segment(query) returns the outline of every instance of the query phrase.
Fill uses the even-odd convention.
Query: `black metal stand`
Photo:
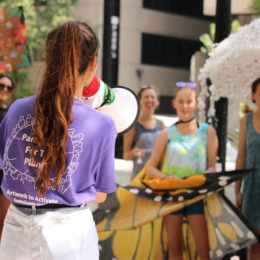
[[[222,170],[225,171],[226,144],[227,134],[227,126],[228,104],[228,99],[224,97],[215,103],[216,114],[217,132],[219,140],[218,158],[218,162],[221,162]],[[219,42],[223,40],[230,34],[231,28],[231,0],[218,0],[216,10],[216,33],[215,42]]]
[[[215,112],[216,122],[216,129],[218,137],[219,142],[218,155],[217,153],[218,158],[218,162],[222,163],[221,164],[222,171],[225,171],[226,153],[226,149],[227,131],[228,111],[228,99],[226,98],[219,98],[221,99],[216,102],[215,101],[215,106],[216,114]]]
[[[219,161],[221,164],[223,172],[225,169],[226,146],[227,132],[228,106],[228,99],[225,97],[219,99],[219,101],[215,102],[216,118],[217,127],[216,127],[219,140],[219,146],[218,153]],[[223,40],[230,34],[231,28],[231,0],[217,0],[216,17],[216,35],[215,42],[219,42]],[[239,256],[241,260],[247,260],[247,248],[240,250],[233,254],[229,254],[221,260],[227,260],[231,257],[235,255]]]
[[[120,8],[120,0],[104,0],[104,14],[103,49],[102,72],[102,80],[110,86],[112,87],[118,84],[118,72],[119,50],[119,42]],[[123,136],[118,136],[116,140],[115,157],[118,158],[123,158]]]
[[[103,47],[102,71],[102,80],[110,86],[117,85],[118,77],[119,44],[119,40],[120,8],[120,0],[104,0],[104,12]]]

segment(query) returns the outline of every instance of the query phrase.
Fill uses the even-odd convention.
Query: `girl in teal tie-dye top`
[[[194,88],[195,84],[189,83],[179,82],[180,86],[177,89],[173,101],[173,105],[176,111],[180,121],[168,128],[163,130],[158,137],[147,169],[147,175],[151,178],[181,178],[209,171],[215,171],[216,158],[218,143],[217,136],[214,128],[205,123],[199,125],[197,121],[194,117],[198,103],[195,90]],[[183,216],[186,216],[192,229],[196,244],[198,255],[201,260],[206,260],[210,259],[209,254],[209,248],[207,227],[204,215],[203,201],[200,201],[164,217],[164,222],[167,233],[169,256],[169,260],[182,259],[183,250],[182,223]],[[159,169],[161,161],[163,166]]]

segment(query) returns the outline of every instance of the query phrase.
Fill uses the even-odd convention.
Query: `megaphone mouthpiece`
[[[125,87],[118,86],[113,88],[111,88],[101,80],[95,76],[94,78],[88,87],[83,90],[83,98],[85,103],[94,108],[99,108],[100,111],[108,115],[113,118],[118,133],[122,134],[129,130],[133,126],[137,119],[140,111],[138,99],[135,93],[131,90]]]

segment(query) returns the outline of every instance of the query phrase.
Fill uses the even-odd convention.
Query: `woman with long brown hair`
[[[91,211],[86,204],[90,202],[103,202],[106,198],[106,194],[115,191],[114,160],[114,150],[116,131],[114,124],[111,118],[81,102],[82,92],[91,82],[96,72],[98,50],[99,46],[98,39],[89,26],[83,23],[67,22],[49,33],[46,42],[46,66],[39,95],[18,100],[11,106],[0,127],[0,165],[4,173],[2,188],[4,195],[12,202],[6,217],[0,249],[0,259],[12,260],[25,259],[92,259],[98,259],[98,239]]]

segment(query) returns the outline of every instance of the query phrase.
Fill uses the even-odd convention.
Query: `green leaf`
[[[260,0],[252,0],[252,2],[249,8],[249,10],[253,11],[259,14],[260,12]]]
[[[213,48],[213,42],[210,36],[211,35],[204,33],[206,34],[201,35],[199,38],[199,39],[203,44],[205,48],[208,51],[206,52],[210,52]]]
[[[208,53],[212,51],[214,47],[215,35],[216,31],[216,27],[215,23],[210,23],[209,28],[209,33],[205,33],[199,36],[199,40],[201,41],[203,45],[200,50],[203,52]],[[240,24],[238,20],[233,20],[232,23],[232,27],[231,31],[234,32],[238,32],[240,29]]]
[[[18,14],[19,18],[21,19],[23,15],[23,13],[21,9],[19,7]]]
[[[201,47],[200,50],[200,51],[204,53],[208,53],[207,49],[205,47]]]
[[[234,33],[241,31],[240,30],[240,22],[236,19],[235,18],[232,22],[231,27],[231,32]]]
[[[9,18],[11,18],[17,14],[19,10],[19,8],[13,8],[9,15]]]
[[[27,55],[21,55],[22,60],[23,60],[25,65],[28,66],[32,65],[31,64],[29,59]]]
[[[24,64],[18,62],[14,63],[20,68],[23,68],[24,66]]]
[[[16,14],[18,14],[20,18],[22,14],[20,7],[24,8],[23,9],[23,14],[25,19],[26,29],[26,33],[29,39],[29,41],[25,43],[24,50],[31,56],[32,60],[41,60],[44,55],[44,49],[46,37],[49,32],[57,25],[69,20],[76,20],[88,23],[95,31],[97,34],[98,26],[94,26],[91,22],[83,18],[74,17],[70,12],[70,6],[75,5],[80,1],[76,0],[47,0],[48,5],[42,6],[39,8],[34,8],[37,6],[34,4],[38,1],[32,0],[0,0],[0,8],[6,8],[6,11],[11,18]],[[20,69],[16,71],[12,71],[17,77],[16,81],[18,85],[24,85],[29,84],[29,79],[17,76]],[[29,59],[26,54],[19,63],[17,63],[18,68],[24,68],[25,65],[29,66]],[[24,73],[27,75],[26,68]]]
[[[214,43],[215,38],[216,28],[216,24],[214,23],[210,23],[209,28],[209,33],[212,40]]]
[[[24,48],[25,52],[29,54],[30,52],[29,46],[28,42],[24,42]]]

